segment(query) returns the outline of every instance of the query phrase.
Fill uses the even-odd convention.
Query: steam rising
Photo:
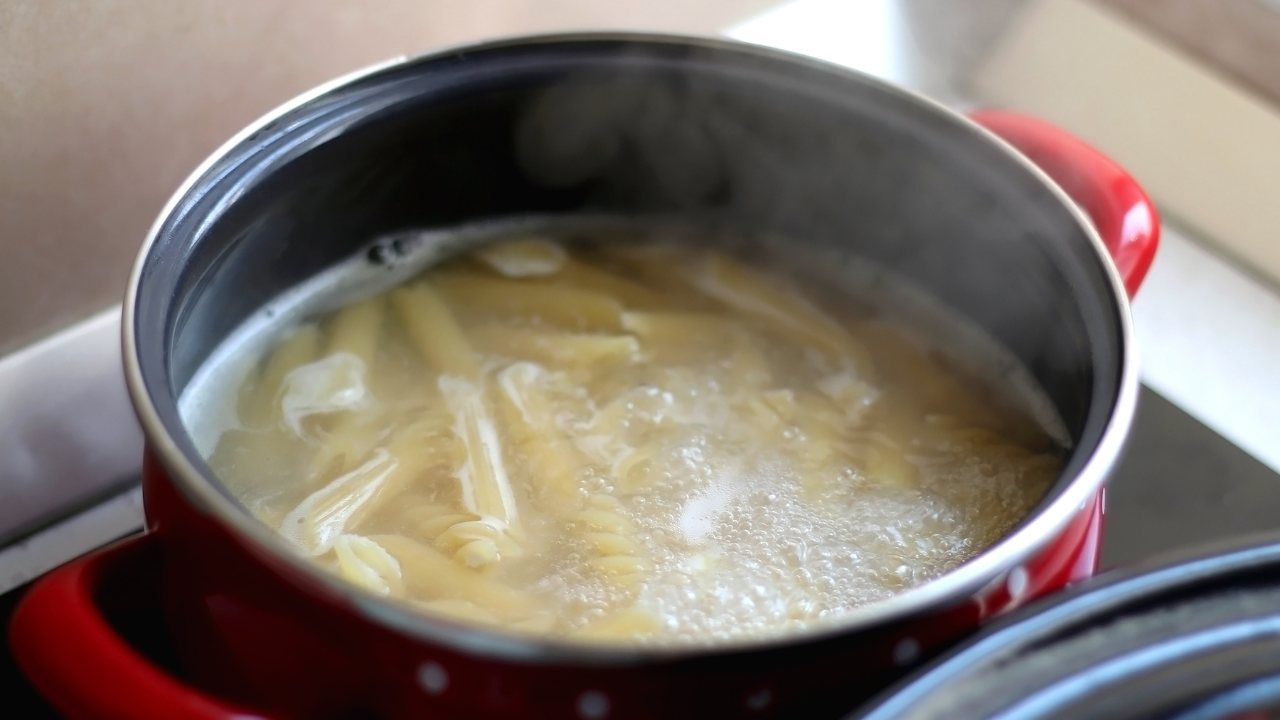
[[[526,110],[516,129],[517,158],[522,169],[537,182],[556,187],[570,186],[607,176],[618,191],[640,191],[651,196],[652,204],[691,207],[706,203],[732,185],[725,141],[729,135],[725,114],[712,111],[724,101],[676,78],[653,78],[622,80],[588,76],[561,83],[540,94]]]
[[[1015,373],[1014,366],[1032,367],[1049,386],[1073,433],[1079,433],[1091,403],[1091,342],[1079,307],[1081,291],[1091,287],[1090,248],[1069,243],[1080,237],[1057,202],[990,142],[934,108],[869,83],[865,86],[820,68],[782,67],[745,59],[732,63],[694,48],[674,63],[643,46],[621,50],[599,69],[577,73],[538,91],[520,109],[514,132],[516,161],[536,185],[582,192],[589,210],[677,217],[728,230],[733,242],[771,265],[781,264],[835,287],[847,287],[860,262],[879,267],[859,289],[865,294],[889,293],[889,278],[923,287],[944,306],[975,320],[1020,360],[996,369],[996,374]]]

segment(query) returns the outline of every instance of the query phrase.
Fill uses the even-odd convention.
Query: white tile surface
[[[143,524],[143,505],[141,487],[135,487],[84,512],[0,550],[0,593],[7,592],[88,551],[141,528]]]
[[[32,523],[64,514],[89,497],[106,492],[111,485],[136,477],[142,454],[142,434],[129,401],[124,381],[120,344],[120,310],[117,306],[14,354],[0,358],[0,484],[0,538],[24,533]]]
[[[1280,202],[1276,202],[1276,188],[1280,186],[1280,110],[1097,4],[1083,0],[1035,0],[975,69],[972,86],[976,97],[1043,117],[1077,134],[1118,160],[1143,181],[1152,196],[1207,239],[1227,249],[1274,282],[1280,283]]]
[[[1152,388],[1273,469],[1280,472],[1280,297],[1271,287],[1253,279],[1167,224],[1163,240],[1150,273],[1133,306],[1135,331],[1141,356],[1143,380]]]

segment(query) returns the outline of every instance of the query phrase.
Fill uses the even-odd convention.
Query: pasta
[[[670,312],[651,312],[631,311],[623,314],[622,319],[623,328],[640,339],[648,353],[668,361],[688,358],[712,346],[723,345],[734,329],[733,321],[725,316],[708,313]]]
[[[394,592],[400,594],[402,574],[398,561],[376,542],[363,536],[345,534],[339,536],[333,544],[338,572],[344,579],[378,594],[388,595]]]
[[[638,583],[649,568],[649,562],[643,557],[642,548],[634,539],[637,529],[634,523],[629,519],[617,498],[606,494],[598,494],[591,497],[587,507],[574,514],[572,519],[595,554],[589,561],[590,567],[599,573],[624,583]]]
[[[480,249],[475,254],[478,259],[500,274],[509,277],[518,278],[547,276],[561,271],[566,261],[567,254],[560,245],[551,240],[540,238],[529,238],[521,240],[512,240]]]
[[[591,291],[613,298],[628,308],[649,310],[667,308],[673,305],[672,301],[662,293],[614,273],[575,259],[568,259],[557,274],[557,280],[573,287]]]
[[[313,325],[304,325],[294,330],[271,354],[264,364],[261,371],[248,396],[249,400],[241,410],[241,414],[246,420],[246,424],[252,427],[261,427],[269,422],[280,395],[283,391],[286,377],[295,369],[312,361],[319,351],[321,338],[318,328]]]
[[[549,382],[545,369],[533,364],[524,362],[510,365],[498,373],[498,382],[505,400],[507,435],[517,442],[532,474],[540,479],[534,490],[549,506],[558,507],[577,501],[577,477],[585,461],[559,427],[551,400],[544,391]]]
[[[580,633],[581,638],[595,640],[622,640],[654,634],[661,628],[661,621],[652,613],[633,608],[629,608],[587,624]]]
[[[499,315],[513,315],[541,320],[553,324],[576,330],[615,331],[621,327],[622,305],[614,298],[591,291],[569,286],[519,282],[515,280],[453,274],[447,274],[437,280],[441,291],[453,304]]]
[[[517,522],[517,510],[505,467],[501,444],[487,406],[484,382],[477,359],[467,339],[450,312],[429,283],[420,283],[410,288],[394,291],[393,300],[413,342],[427,364],[438,372],[437,384],[445,405],[454,418],[453,433],[465,450],[465,460],[456,473],[464,506],[477,517],[461,521],[442,533],[438,540],[446,544],[455,556],[471,567],[486,567],[507,556],[518,554],[518,546],[506,533]]]
[[[384,486],[389,475],[398,465],[398,460],[385,450],[379,450],[371,459],[347,474],[341,476],[305,498],[296,508],[284,517],[280,532],[309,555],[321,555],[331,549],[336,539],[361,516],[371,509],[373,500]]]
[[[800,295],[782,290],[752,270],[722,254],[711,254],[706,257],[704,265],[694,279],[695,284],[709,295],[744,313],[761,318],[781,333],[823,349],[834,359],[839,359],[853,364],[863,376],[869,375],[872,365],[867,351],[838,324],[828,318]]]
[[[487,576],[467,569],[433,548],[401,535],[376,535],[371,538],[394,557],[402,569],[406,589],[414,591],[427,598],[462,601],[473,604],[501,617],[525,617],[537,608],[538,603],[526,595],[511,589]]]
[[[239,388],[239,421],[221,432],[209,464],[250,511],[299,551],[354,586],[453,622],[597,642],[702,642],[760,636],[819,623],[944,573],[994,541],[1034,505],[1062,466],[1051,440],[1016,408],[993,402],[980,386],[878,318],[837,316],[786,280],[722,253],[640,242],[576,249],[548,235],[523,235],[484,247],[289,330],[262,356]]]
[[[327,345],[327,352],[331,354],[348,353],[357,358],[367,367],[374,367],[376,354],[384,324],[384,300],[380,295],[341,308],[335,313],[330,323]]]
[[[479,326],[472,332],[476,345],[491,353],[514,359],[527,359],[541,363],[573,369],[590,369],[601,364],[631,361],[640,354],[640,343],[631,335],[578,333],[540,328],[512,328],[497,324]]]
[[[478,376],[480,369],[469,342],[445,303],[431,284],[420,282],[408,287],[396,290],[391,293],[392,302],[412,342],[430,369],[442,376],[463,379],[472,379]]]

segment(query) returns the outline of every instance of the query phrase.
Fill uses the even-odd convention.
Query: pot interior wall
[[[494,217],[573,211],[688,217],[720,227],[792,238],[796,256],[835,258],[827,270],[839,272],[839,258],[861,257],[900,273],[985,329],[1022,360],[1056,405],[1077,448],[1064,476],[1070,477],[1091,451],[1111,411],[1119,387],[1120,335],[1107,276],[1072,213],[1026,168],[971,127],[910,96],[832,68],[746,47],[618,40],[531,41],[424,59],[372,74],[296,107],[245,138],[198,178],[162,224],[145,261],[135,313],[142,374],[161,418],[197,464],[194,448],[182,432],[175,399],[209,352],[246,317],[284,289],[347,257],[375,236],[400,229],[441,227]]]

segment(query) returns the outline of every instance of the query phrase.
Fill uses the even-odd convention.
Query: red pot
[[[962,116],[866,76],[784,53],[722,41],[636,35],[525,38],[470,47],[374,69],[320,88],[271,113],[224,146],[186,182],[161,216],[138,261],[126,303],[124,345],[129,385],[150,446],[143,471],[148,533],[68,564],[40,581],[15,613],[12,641],[23,669],[56,706],[72,717],[500,717],[796,716],[837,714],[989,617],[1094,573],[1103,508],[1101,491],[1132,419],[1137,387],[1125,293],[1135,291],[1153,257],[1158,235],[1157,213],[1126,172],[1078,140],[1041,122],[999,111]],[[854,613],[835,626],[778,639],[696,649],[601,648],[475,629],[415,612],[346,585],[298,557],[239,507],[210,474],[179,420],[176,397],[199,363],[230,330],[278,294],[388,231],[533,212],[581,212],[694,217],[798,239],[796,249],[836,260],[857,255],[902,274],[984,327],[1020,358],[1054,401],[1074,440],[1064,475],[1030,517],[996,545],[941,578]],[[102,613],[123,594],[149,600],[180,657],[181,674],[155,664],[127,642]]]

